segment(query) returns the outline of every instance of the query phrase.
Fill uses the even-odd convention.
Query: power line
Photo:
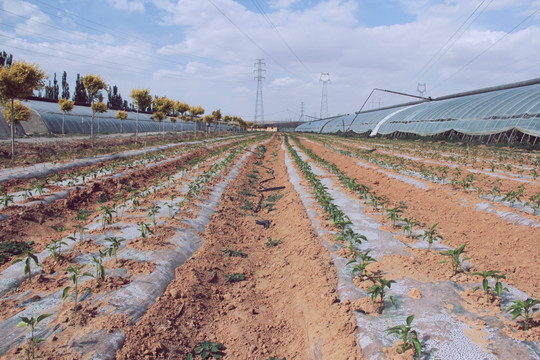
[[[32,0],[38,2],[39,2],[47,6],[64,13],[68,16],[77,18],[100,27],[107,30],[112,33],[120,34],[122,36],[116,36],[128,41],[133,41],[131,40],[136,39],[146,44],[153,49],[157,49],[156,42],[147,40],[143,38],[139,37],[133,33],[126,33],[117,29],[94,21],[73,13],[72,12],[52,5],[45,2],[41,0]],[[212,60],[208,58],[203,56],[182,54],[176,54],[181,57],[196,59],[199,60]],[[76,21],[72,22],[76,24],[98,32],[102,30],[93,28]],[[56,17],[62,20],[62,17],[58,15],[47,12],[40,8],[40,11],[50,16]],[[169,63],[177,64],[178,63],[170,61],[162,60]],[[26,18],[32,20],[34,19]]]
[[[252,43],[260,50],[264,53],[271,59],[280,67],[289,73],[292,74],[289,70],[282,65],[270,54],[265,50],[247,34],[228,16],[211,0],[208,0],[216,9],[222,15],[245,37]]]
[[[459,69],[444,79],[440,81],[438,85],[443,82],[448,80],[464,69],[475,61],[501,41],[509,35],[511,34],[524,23],[538,12],[540,11],[540,6],[510,30],[481,52],[465,64]]]
[[[426,73],[448,52],[457,41],[470,27],[477,19],[489,6],[494,0],[491,0],[477,15],[469,24],[469,21],[485,2],[487,0],[483,0],[465,20],[454,32],[448,39],[431,57],[418,72],[414,77],[413,81],[417,79],[422,75]],[[465,26],[465,28],[456,38],[456,36]]]
[[[281,40],[289,50],[302,66],[306,69],[308,69],[306,65],[304,63],[283,37],[278,29],[265,12],[263,8],[258,1],[259,0],[251,0],[254,4],[259,10],[268,23],[278,35]]]
[[[50,28],[55,29],[70,36],[75,36],[84,40],[95,40],[86,34],[80,33],[79,32],[75,33],[67,31],[63,28],[39,21],[32,18],[20,15],[9,11],[4,9],[0,9],[0,10],[5,12],[9,14],[40,25],[46,26]],[[77,45],[63,39],[59,39],[48,36],[43,34],[39,34],[36,36],[51,38],[58,41],[75,45]],[[160,62],[167,64],[178,65],[177,62],[161,59]],[[77,24],[98,32],[101,31],[100,30],[86,26],[79,23],[75,23]],[[140,54],[138,52],[130,51],[131,54],[136,55],[136,57],[140,57]],[[193,58],[197,58],[206,60],[210,60],[207,58],[193,56]],[[153,50],[156,50],[157,48],[148,43]],[[3,25],[14,27],[16,27],[12,25],[5,24]],[[123,38],[126,40],[130,41],[133,39]],[[52,15],[60,18],[62,18],[56,15]],[[191,56],[183,56],[188,58]],[[28,31],[28,33],[35,34]]]
[[[62,56],[62,60],[78,64],[85,64],[116,71],[132,74],[134,73],[152,76],[154,73],[144,70],[135,70],[140,68],[132,67],[126,68],[125,63],[117,63],[106,60],[101,60],[92,62],[87,60],[91,58],[75,53],[68,52],[61,50],[63,52],[70,55],[73,55],[77,58],[71,58],[66,56]],[[29,53],[53,58],[58,57],[59,50],[50,46],[40,45],[42,47],[46,47],[54,51],[56,53],[47,53],[35,50],[17,46],[6,43],[2,43],[7,47],[23,51]],[[182,80],[190,79],[201,80],[224,83],[243,83],[243,81],[229,81],[199,77],[181,76],[169,73],[168,78],[174,78]],[[13,40],[13,39],[18,40],[19,39],[0,34],[1,37]],[[109,65],[103,65],[103,62],[109,63]]]

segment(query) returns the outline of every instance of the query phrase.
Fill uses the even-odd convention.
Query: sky
[[[220,108],[222,113],[241,117],[247,121],[289,121],[308,120],[325,115],[332,116],[357,112],[365,102],[364,110],[407,102],[415,99],[377,91],[367,100],[374,87],[416,95],[425,88],[424,96],[435,97],[540,77],[540,0],[216,0],[0,0],[0,50],[13,54],[14,59],[37,63],[52,78],[55,72],[60,82],[63,71],[67,72],[71,93],[75,87],[75,75],[100,74],[110,86],[117,85],[121,96],[131,102],[129,94],[133,88],[149,88],[152,94],[203,106],[207,113]],[[258,82],[256,78],[258,59],[262,59],[262,105],[256,109]]]

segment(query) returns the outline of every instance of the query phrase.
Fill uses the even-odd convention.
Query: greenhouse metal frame
[[[520,142],[525,140],[536,144],[540,133],[540,78],[522,82],[488,88],[431,99],[427,99],[380,109],[365,111],[308,122],[297,127],[296,132],[333,133],[352,133],[373,136],[457,136],[481,139],[485,142],[495,141]]]

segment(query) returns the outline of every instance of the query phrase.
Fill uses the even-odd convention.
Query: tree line
[[[165,96],[152,96],[149,89],[132,89],[130,96],[134,102],[128,106],[127,101],[122,99],[116,86],[110,87],[100,75],[89,74],[84,76],[77,75],[75,90],[71,101],[67,75],[65,70],[62,77],[62,90],[61,95],[55,72],[52,83],[44,84],[47,77],[44,71],[37,64],[20,61],[13,61],[12,55],[1,52],[0,57],[0,104],[3,108],[2,112],[11,129],[12,158],[15,154],[14,138],[15,134],[15,125],[30,118],[31,110],[19,101],[33,97],[36,91],[40,94],[45,91],[46,98],[57,101],[63,114],[62,121],[62,135],[64,135],[65,114],[73,110],[75,104],[89,104],[92,110],[91,131],[91,141],[93,149],[95,140],[94,131],[94,119],[96,113],[105,113],[109,108],[118,110],[115,116],[120,121],[122,133],[122,121],[128,118],[126,110],[137,111],[135,138],[138,142],[139,112],[146,112],[151,113],[154,120],[163,123],[168,117],[174,124],[179,120],[187,122],[191,121],[204,124],[206,134],[216,129],[219,124],[225,124],[245,129],[255,125],[245,121],[240,117],[227,115],[223,116],[219,108],[204,116],[205,110],[201,105],[191,106],[184,102],[171,99]],[[106,93],[108,100],[105,104],[103,92]],[[164,123],[161,131],[164,136]]]

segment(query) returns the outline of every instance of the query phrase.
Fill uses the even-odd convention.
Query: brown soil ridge
[[[284,185],[286,189],[280,192],[284,196],[275,203],[275,210],[269,212],[267,207],[257,214],[249,210],[241,210],[244,203],[240,192],[250,188],[247,175],[253,168],[259,170],[260,179],[269,178],[264,169],[255,165],[257,159],[252,155],[235,180],[227,189],[218,208],[205,232],[203,246],[183,265],[176,272],[176,277],[165,292],[136,325],[128,328],[124,346],[117,355],[117,359],[182,359],[202,341],[207,340],[224,343],[226,358],[249,359],[267,359],[272,356],[291,359],[361,359],[361,352],[355,337],[356,325],[348,306],[340,304],[336,295],[337,280],[336,273],[328,253],[314,232],[299,198],[290,184],[284,163],[284,155],[275,138],[269,146],[262,165],[275,169],[276,179],[263,184],[268,187]],[[221,248],[243,249],[248,257],[226,257]],[[247,280],[231,284],[226,280],[226,274],[243,273]],[[271,221],[268,229],[254,223],[257,219]],[[282,241],[277,246],[269,247],[265,245],[269,238]],[[277,158],[270,154],[278,149]]]
[[[467,242],[465,257],[470,257],[469,262],[473,264],[472,271],[497,270],[507,276],[505,283],[514,286],[535,298],[540,298],[540,284],[537,280],[540,269],[540,229],[508,223],[495,214],[476,211],[474,205],[480,201],[475,194],[460,193],[455,194],[442,185],[432,184],[429,189],[423,190],[384,175],[373,169],[362,168],[358,165],[356,159],[336,153],[320,144],[300,138],[302,144],[324,159],[337,165],[346,175],[371,188],[373,193],[388,200],[387,208],[397,206],[403,201],[407,206],[402,215],[403,218],[413,218],[421,223],[424,229],[428,229],[431,225],[438,223],[437,230],[443,237],[442,243],[455,249]],[[439,268],[443,265],[433,261],[421,261],[426,270]],[[407,266],[395,270],[403,276],[413,276],[419,270],[415,268],[413,273],[407,272]],[[382,223],[391,223],[386,215],[372,215]],[[469,206],[460,205],[465,201]],[[415,256],[422,256],[420,251]]]

